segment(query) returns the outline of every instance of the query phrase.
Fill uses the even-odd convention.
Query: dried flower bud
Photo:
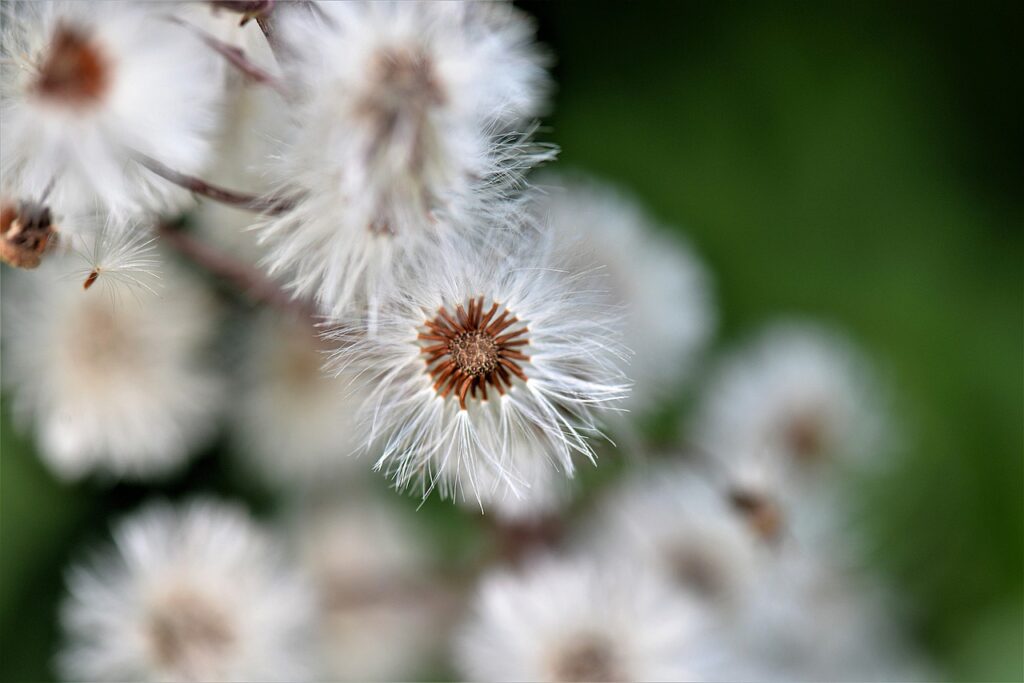
[[[56,240],[56,233],[49,208],[41,204],[30,202],[2,202],[0,206],[0,259],[11,266],[27,269],[34,269],[40,264],[42,255],[51,243]]]

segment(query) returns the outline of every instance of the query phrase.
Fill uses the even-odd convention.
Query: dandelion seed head
[[[709,380],[705,397],[693,422],[694,435],[701,447],[735,463],[737,468],[746,467],[743,462],[762,461],[754,466],[764,470],[776,469],[775,478],[801,480],[812,474],[828,471],[832,465],[849,466],[872,461],[872,452],[883,446],[882,395],[869,367],[847,340],[826,329],[806,324],[782,323],[766,330],[746,347],[725,360]]]
[[[51,42],[41,60],[33,89],[41,98],[52,100],[59,105],[65,104],[74,107],[98,106],[109,87],[110,75],[110,65],[99,44],[95,43],[83,29],[59,22],[52,35]]]
[[[125,218],[148,210],[175,211],[188,204],[188,194],[132,162],[132,154],[144,153],[184,173],[194,173],[206,162],[222,88],[214,57],[189,31],[166,20],[167,9],[151,3],[14,2],[4,3],[0,54],[0,109],[4,122],[0,139],[0,167],[7,189],[17,196],[36,197],[48,192],[48,201],[61,215],[104,210]]]
[[[313,580],[320,609],[319,645],[325,669],[320,676],[333,680],[407,680],[416,676],[438,645],[438,625],[446,618],[444,589],[435,583],[429,549],[411,521],[386,502],[353,492],[341,503],[319,499],[293,516],[298,544],[297,555]]]
[[[566,560],[538,558],[517,572],[499,570],[485,576],[473,601],[470,616],[461,627],[454,645],[459,674],[473,680],[605,681],[610,680],[692,680],[705,676],[718,648],[703,613],[654,574],[620,564],[607,565],[580,558]]]
[[[351,371],[334,378],[322,370],[329,348],[310,319],[299,316],[283,315],[274,311],[263,314],[248,330],[243,347],[236,403],[232,407],[231,423],[233,439],[237,453],[271,484],[286,488],[322,486],[327,482],[339,484],[370,467],[366,460],[354,457],[362,448],[356,417],[367,388]]]
[[[73,568],[68,577],[69,592],[61,612],[65,643],[58,657],[60,672],[70,680],[304,680],[311,675],[307,645],[313,626],[312,591],[298,572],[285,561],[282,547],[239,508],[206,500],[189,502],[176,509],[162,503],[152,504],[114,527],[114,545]]]
[[[574,457],[594,458],[590,438],[601,438],[597,419],[625,395],[629,388],[620,368],[624,353],[619,344],[614,309],[572,274],[563,272],[551,261],[555,250],[542,233],[528,233],[522,240],[510,236],[501,245],[453,244],[411,274],[406,295],[389,301],[380,311],[371,330],[342,326],[357,341],[336,353],[332,367],[351,367],[364,376],[370,389],[360,419],[367,442],[379,455],[377,466],[393,477],[398,487],[418,486],[424,495],[438,487],[443,495],[474,499],[523,491],[531,485],[525,471],[536,452],[565,477],[574,473]]]
[[[532,43],[532,28],[514,8],[457,3],[386,2],[378,3],[322,3],[316,12],[284,13],[279,31],[289,54],[282,65],[295,97],[280,166],[281,192],[299,197],[295,210],[266,222],[259,230],[271,272],[286,275],[297,294],[314,297],[334,318],[348,316],[397,292],[408,266],[436,249],[439,238],[469,238],[487,230],[495,201],[519,189],[524,171],[553,154],[529,141],[529,128],[546,76]]]
[[[75,479],[91,472],[137,479],[161,475],[181,465],[197,445],[210,436],[216,421],[222,382],[210,368],[207,353],[216,318],[214,304],[199,287],[169,272],[164,274],[160,295],[117,278],[100,275],[97,285],[83,290],[83,275],[89,272],[72,252],[49,257],[36,272],[5,281],[4,322],[4,381],[13,391],[12,409],[18,424],[35,435],[40,454],[60,477]]]
[[[732,614],[742,609],[745,596],[751,589],[763,565],[765,550],[740,515],[732,507],[725,489],[693,467],[683,464],[664,464],[635,474],[611,490],[585,525],[582,543],[602,557],[615,558],[625,554],[655,569],[669,582],[720,614]]]
[[[608,290],[611,298],[622,305],[624,341],[633,352],[628,371],[635,386],[626,405],[632,413],[656,409],[679,391],[681,384],[690,378],[715,329],[717,316],[714,303],[711,275],[694,250],[675,229],[672,235],[646,212],[636,198],[607,183],[576,174],[543,173],[537,176],[536,185],[545,192],[536,194],[533,209],[543,223],[562,236],[567,246],[564,259],[578,268],[592,268],[596,287]]]

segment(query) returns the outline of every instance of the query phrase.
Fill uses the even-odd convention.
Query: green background
[[[874,357],[898,393],[907,453],[861,492],[870,512],[872,559],[910,606],[914,634],[946,677],[978,680],[1024,680],[1021,646],[1024,593],[1024,471],[1022,459],[1024,149],[1020,48],[1021,11],[1012,4],[937,4],[851,3],[812,7],[802,3],[600,4],[595,3],[527,4],[538,18],[542,39],[557,57],[558,93],[543,136],[562,146],[561,166],[586,170],[633,190],[660,220],[684,229],[716,275],[724,344],[739,339],[779,315],[811,316],[841,326]],[[71,486],[56,483],[9,424],[5,402],[0,472],[0,680],[48,679],[62,571],[85,545],[105,537],[110,517],[133,508],[154,491],[143,487],[88,482]],[[270,501],[239,479],[216,447],[159,492],[173,497],[199,489],[242,495],[264,510]],[[422,514],[452,535],[470,529],[446,509],[430,504]]]

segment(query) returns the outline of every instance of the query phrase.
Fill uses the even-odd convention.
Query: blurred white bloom
[[[605,305],[581,277],[559,271],[551,261],[553,248],[546,234],[527,233],[501,247],[486,248],[469,244],[454,244],[410,274],[411,284],[403,297],[389,301],[381,311],[374,335],[360,335],[341,327],[336,336],[343,345],[335,355],[335,368],[357,367],[371,388],[365,402],[363,423],[370,430],[368,441],[380,455],[376,465],[394,477],[397,486],[419,485],[425,498],[436,486],[444,496],[457,495],[479,498],[500,479],[514,496],[529,484],[519,455],[542,453],[568,477],[574,473],[573,454],[594,458],[588,437],[598,435],[596,419],[626,395],[627,385],[618,368],[622,354],[615,331],[615,310]]]
[[[190,282],[165,271],[158,295],[142,287],[123,293],[129,283],[100,274],[95,282],[106,282],[105,286],[91,286],[88,274],[83,282],[80,262],[72,255],[53,255],[34,274],[7,273],[3,313],[4,381],[11,391],[14,417],[34,432],[41,455],[59,475],[72,479],[93,471],[134,478],[155,476],[177,467],[214,429],[221,384],[206,363],[205,353],[214,331],[215,313],[212,300]]]
[[[438,645],[438,635],[446,629],[439,622],[446,607],[444,591],[430,580],[427,546],[412,527],[391,508],[368,497],[356,496],[343,504],[323,505],[297,517],[299,556],[315,583],[320,611],[319,643],[324,667],[321,676],[328,680],[411,680],[422,673],[424,665]]]
[[[851,524],[842,491],[831,482],[819,481],[812,483],[804,478],[795,476],[792,468],[767,452],[737,454],[722,464],[715,476],[734,514],[763,545],[774,547],[785,546],[785,552],[802,552],[811,551],[845,557],[851,555],[861,539],[857,531]]]
[[[817,555],[787,552],[779,554],[774,562],[770,563],[746,601],[742,616],[729,636],[731,645],[743,654],[748,668],[730,673],[733,680],[780,681],[876,681],[913,680],[925,671],[914,662],[901,635],[891,596],[872,585],[846,574]]]
[[[625,555],[663,573],[666,579],[718,610],[730,614],[742,609],[744,598],[763,565],[763,550],[740,516],[732,509],[726,492],[703,478],[690,466],[675,464],[653,469],[626,481],[607,495],[586,531],[586,541],[604,557],[613,558]]]
[[[162,504],[152,505],[121,523],[114,531],[114,548],[71,571],[68,580],[70,594],[61,613],[66,639],[57,663],[66,680],[119,681],[293,681],[311,676],[306,648],[311,633],[312,605],[310,590],[285,562],[280,548],[239,508],[211,502],[193,502],[177,510]]]
[[[845,340],[825,330],[808,325],[783,324],[767,330],[747,348],[728,359],[711,379],[694,424],[694,438],[700,447],[728,462],[753,455],[774,461],[797,477],[825,461],[871,459],[880,444],[882,405],[866,363]]]
[[[482,211],[486,220],[485,200],[516,184],[523,170],[551,154],[530,144],[518,129],[538,108],[547,78],[534,46],[531,23],[510,5],[483,3],[406,2],[318,3],[314,9],[295,8],[276,17],[283,46],[285,80],[294,90],[289,148],[281,157],[282,192],[299,196],[295,209],[266,223],[261,237],[270,247],[268,261],[272,274],[293,270],[291,284],[299,295],[315,295],[326,311],[338,317],[390,295],[407,261],[430,249],[439,237],[479,230],[489,222],[468,217]]]
[[[326,350],[311,320],[295,316],[285,316],[276,311],[267,311],[247,334],[240,384],[234,407],[233,425],[239,451],[255,465],[269,482],[297,485],[336,483],[336,479],[366,464],[350,456],[362,446],[356,426],[356,414],[363,402],[365,393],[356,377],[333,378],[322,372],[321,367],[326,359]]]
[[[486,576],[473,604],[473,616],[463,625],[456,642],[456,660],[460,674],[468,680],[509,681],[689,681],[705,679],[719,653],[698,607],[670,589],[655,574],[619,566],[612,569],[587,562],[545,559],[526,567],[520,575],[502,571]]]
[[[572,237],[570,258],[581,264],[600,263],[601,284],[610,289],[614,300],[625,305],[624,343],[634,352],[628,373],[635,385],[627,406],[632,410],[647,410],[657,407],[657,402],[678,392],[679,383],[688,378],[700,353],[710,340],[717,322],[708,271],[682,238],[655,224],[636,200],[611,185],[571,175],[547,174],[537,184],[551,186],[538,200],[537,210],[541,220],[548,223],[557,233]]]
[[[168,21],[156,3],[4,2],[0,60],[0,170],[6,190],[20,197],[40,198],[49,191],[49,202],[62,212],[92,211],[101,208],[120,214],[147,209],[172,209],[188,197],[185,193],[130,160],[134,151],[149,155],[180,172],[193,173],[205,162],[222,86],[212,53],[186,29]]]

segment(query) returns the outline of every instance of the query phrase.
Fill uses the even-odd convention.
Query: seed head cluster
[[[219,457],[257,475],[273,500],[271,521],[258,521],[241,502],[189,497],[178,503],[147,502],[110,525],[111,545],[77,559],[66,574],[55,672],[67,680],[253,681],[414,680],[447,661],[449,678],[495,681],[905,680],[915,662],[882,625],[895,625],[883,591],[866,591],[848,577],[842,474],[870,459],[884,441],[880,394],[864,361],[840,335],[806,323],[779,324],[712,365],[701,362],[715,330],[714,281],[693,248],[652,219],[636,198],[599,179],[534,169],[555,159],[557,148],[536,138],[550,103],[549,61],[531,18],[511,3],[404,0],[188,2],[5,0],[0,6],[0,231],[3,390],[13,423],[51,474],[86,496],[106,496],[119,481],[142,483],[145,491],[221,488]],[[449,526],[468,538],[439,544],[432,516],[414,510],[430,496],[448,499],[481,524]],[[693,415],[677,423],[686,440],[661,434],[656,451],[645,424],[664,419],[705,364]],[[369,479],[381,476],[419,500],[388,499]],[[575,476],[597,466],[601,477]],[[442,558],[438,546],[462,549]]]

